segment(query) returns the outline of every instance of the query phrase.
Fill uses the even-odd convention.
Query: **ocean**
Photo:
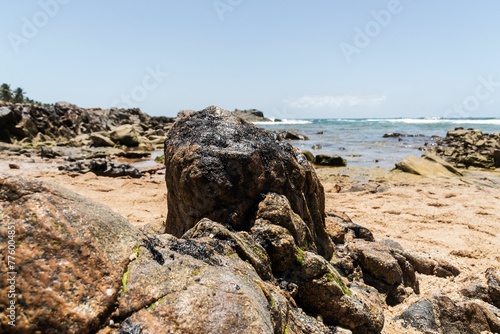
[[[500,118],[473,118],[453,119],[431,118],[384,118],[348,119],[312,119],[284,120],[280,122],[269,122],[255,123],[266,130],[284,130],[291,129],[296,130],[308,136],[310,140],[302,141],[295,140],[290,143],[302,150],[309,150],[315,155],[320,154],[339,155],[347,160],[347,166],[370,166],[393,167],[398,162],[410,155],[419,156],[423,154],[426,146],[435,144],[434,136],[445,137],[447,132],[458,127],[478,129],[486,133],[500,132]],[[386,133],[398,133],[409,135],[400,138],[383,138]]]

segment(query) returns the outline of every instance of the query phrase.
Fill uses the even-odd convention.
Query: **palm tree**
[[[11,102],[12,100],[12,93],[9,85],[5,83],[3,83],[0,87],[0,99],[7,102]]]
[[[14,96],[13,101],[15,103],[23,103],[25,98],[24,97],[25,93],[22,88],[18,87],[14,92]]]

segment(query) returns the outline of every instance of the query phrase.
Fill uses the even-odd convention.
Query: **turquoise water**
[[[374,119],[367,118],[365,119],[316,119],[284,120],[283,122],[259,123],[257,125],[269,130],[278,130],[295,129],[307,135],[310,139],[306,141],[290,141],[295,146],[304,150],[310,150],[314,155],[322,153],[332,155],[337,154],[347,159],[348,166],[371,166],[392,167],[408,155],[420,156],[427,146],[433,145],[435,142],[432,136],[445,137],[448,130],[452,130],[458,127],[478,129],[486,133],[500,132],[500,118],[480,118],[458,119],[426,118],[408,118]],[[411,137],[402,137],[401,141],[396,138],[382,138],[385,133],[399,133],[419,136]],[[321,149],[311,149],[315,145],[320,145]]]

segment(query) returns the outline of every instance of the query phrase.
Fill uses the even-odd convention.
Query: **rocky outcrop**
[[[241,118],[246,121],[249,122],[272,122],[272,120],[266,117],[265,117],[263,112],[256,109],[248,109],[244,110],[236,109],[232,112],[234,116]]]
[[[166,117],[152,117],[142,112],[138,109],[104,109],[94,108],[86,109],[64,102],[60,102],[49,108],[27,104],[9,104],[0,108],[0,141],[12,143],[20,141],[30,143],[38,137],[42,136],[45,141],[51,141],[59,143],[71,143],[71,145],[78,145],[109,146],[114,145],[137,146],[142,142],[153,145],[162,143],[167,131],[175,119]],[[135,131],[130,130],[131,125]]]
[[[166,231],[187,240],[212,240],[230,246],[237,256],[251,264],[260,277],[279,290],[292,306],[304,309],[308,314],[321,317],[326,324],[347,327],[355,333],[379,333],[383,326],[384,318],[379,298],[367,291],[368,287],[361,283],[347,287],[348,281],[342,277],[328,260],[332,257],[333,243],[325,230],[324,195],[323,190],[312,168],[302,154],[288,144],[217,107],[210,107],[197,113],[192,113],[180,119],[172,128],[165,143],[165,163],[167,168],[168,208]],[[282,311],[273,312],[274,328],[285,321]],[[185,249],[208,261],[194,246]]]
[[[486,134],[479,130],[457,128],[452,131],[448,131],[446,137],[441,139],[437,140],[437,147],[433,148],[432,150],[457,167],[463,168],[474,167],[485,168],[500,167],[500,159],[499,155],[500,147],[500,133]]]
[[[396,169],[409,173],[424,176],[440,176],[447,177],[460,176],[463,174],[449,163],[432,153],[427,152],[420,158],[413,156],[409,156],[398,163],[396,163]]]
[[[279,141],[270,134],[217,107],[210,107],[202,111],[189,115],[177,121],[169,132],[165,145],[165,164],[168,171],[166,178],[168,193],[168,214],[166,224],[166,232],[180,236],[195,225],[199,220],[205,217],[229,226],[237,230],[249,230],[262,195],[272,192],[286,196],[293,211],[301,217],[310,230],[312,237],[311,244],[315,246],[319,253],[327,257],[332,255],[333,246],[324,229],[324,190],[315,173],[313,168],[299,151],[286,142]]]

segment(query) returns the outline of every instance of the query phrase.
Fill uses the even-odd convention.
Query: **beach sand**
[[[420,333],[409,328],[404,328],[393,318],[414,302],[427,296],[443,294],[453,298],[463,289],[475,282],[485,283],[485,270],[491,267],[500,268],[500,171],[467,171],[463,177],[443,178],[422,177],[378,167],[348,168],[318,168],[317,173],[325,188],[326,200],[326,212],[337,211],[344,212],[356,223],[371,230],[376,240],[390,239],[396,241],[406,250],[416,251],[436,259],[443,259],[459,268],[461,272],[457,277],[443,278],[418,274],[421,290],[420,295],[412,295],[403,303],[394,307],[386,307],[384,333]],[[58,161],[43,161],[39,158],[29,159],[4,157],[0,163],[0,172],[25,175],[62,185],[84,196],[108,206],[126,218],[133,224],[140,227],[149,224],[152,229],[158,231],[166,218],[166,188],[163,174],[148,175],[140,179],[98,177],[91,173],[80,175],[64,173],[57,170]],[[9,163],[17,163],[21,169],[9,169]]]

